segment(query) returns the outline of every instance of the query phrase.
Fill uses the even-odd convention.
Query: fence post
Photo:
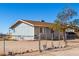
[[[5,49],[5,37],[4,40],[4,55],[6,55],[5,52],[6,52]]]
[[[58,40],[59,38],[59,43],[58,47],[60,47],[60,34],[61,34],[59,30]]]
[[[48,41],[47,33],[45,33],[45,38],[46,36],[45,40],[46,38],[46,48],[47,46],[47,39]]]
[[[43,49],[46,50],[47,48],[47,33],[44,33],[43,35],[45,40],[45,44],[43,45]]]
[[[38,38],[39,42],[39,52],[42,52],[41,47],[41,40],[40,42],[41,38],[41,33],[39,33],[39,40]]]
[[[65,47],[67,47],[67,36],[65,31],[64,36]]]
[[[2,34],[3,40],[3,49],[4,55],[3,53],[4,57],[6,55],[5,52],[6,52],[5,49],[5,36],[7,35]]]
[[[52,47],[54,47],[53,41],[54,37],[53,38],[54,34],[52,33],[51,32],[52,36]]]

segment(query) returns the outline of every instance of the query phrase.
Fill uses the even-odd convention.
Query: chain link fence
[[[32,38],[33,36],[17,35],[9,35],[1,34],[0,37],[0,44],[1,42],[0,47],[1,48],[0,51],[1,52],[0,55],[9,55],[13,54],[11,55],[15,54],[13,55],[18,54],[26,53],[34,51],[38,51],[47,49],[46,44],[47,46],[47,41],[51,40],[52,34],[40,34],[42,35],[39,34],[36,38],[35,36],[33,40],[28,40],[28,38]],[[40,42],[39,43],[39,41],[40,41]],[[40,47],[40,48],[39,49],[39,47]]]
[[[53,33],[49,34],[41,33],[39,34],[37,35],[39,36],[34,36],[34,37],[35,40],[29,40],[27,39],[33,37],[33,36],[17,35],[3,35],[5,34],[1,35],[0,36],[0,44],[1,42],[0,47],[0,55],[17,55],[17,54],[21,55],[27,53],[35,52],[36,51],[40,51],[40,52],[51,49],[55,49],[64,47],[65,44],[63,40],[58,41],[60,40],[54,40],[54,36]],[[26,36],[27,38],[26,40],[25,38]],[[69,43],[72,41],[67,42]],[[73,40],[73,42],[74,42],[74,41]]]

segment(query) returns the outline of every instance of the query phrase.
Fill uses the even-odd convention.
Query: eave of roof
[[[15,26],[17,26],[22,23],[23,23],[35,26],[40,27],[50,27],[48,26],[52,23],[42,22],[38,21],[26,20],[20,20],[18,21],[9,28],[12,29],[17,27]]]

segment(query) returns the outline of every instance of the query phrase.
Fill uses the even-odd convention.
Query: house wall
[[[74,29],[68,28],[67,27],[66,32],[75,32]]]
[[[13,29],[12,35],[22,35],[20,36],[15,37],[15,39],[20,40],[34,40],[34,27],[28,24],[20,23],[22,24],[18,25],[15,29]]]
[[[50,34],[51,32],[52,31],[48,28],[44,28],[44,32]]]
[[[47,27],[42,27],[42,32],[45,36],[45,33],[49,38],[50,36],[51,35],[47,35],[51,33],[50,29],[46,28]],[[38,38],[40,31],[40,27],[34,27],[34,31],[35,39],[39,39]]]
[[[41,33],[51,33],[50,29],[46,28],[47,27],[43,27],[42,30],[43,32]],[[36,34],[37,36],[40,32],[40,27],[34,27],[35,36]]]

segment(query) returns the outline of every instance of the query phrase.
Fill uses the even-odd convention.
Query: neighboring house
[[[78,38],[79,38],[79,27],[77,26],[69,26],[66,30],[67,34],[67,38],[73,39]]]
[[[38,37],[40,32],[41,33],[47,34],[47,36],[51,36],[48,34],[51,34],[51,30],[49,29],[49,25],[52,23],[42,22],[38,21],[24,20],[18,20],[17,22],[10,27],[12,35],[16,36],[15,37],[15,39],[20,40],[36,40]],[[50,37],[49,38],[50,40]]]

